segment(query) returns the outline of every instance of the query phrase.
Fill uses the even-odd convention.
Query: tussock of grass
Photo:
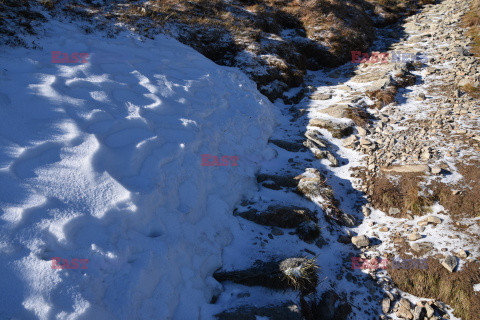
[[[412,174],[405,174],[399,179],[398,183],[393,183],[384,175],[378,177],[374,180],[374,184],[372,198],[373,204],[387,213],[391,207],[399,208],[402,212],[401,216],[404,215],[408,212],[415,215],[422,215],[428,213],[434,202],[434,196],[429,195],[425,196],[419,186],[420,178]]]
[[[282,271],[284,278],[290,286],[301,292],[311,291],[310,290],[315,287],[318,279],[317,272],[318,267],[316,263],[315,257],[311,259],[307,259],[299,265],[295,267],[290,267],[283,270]]]
[[[374,106],[379,109],[380,109],[394,101],[398,90],[396,87],[389,87],[387,88],[382,90],[370,91],[366,92],[367,96],[372,100],[374,101]]]
[[[448,304],[454,308],[454,315],[465,320],[477,320],[480,313],[480,295],[473,290],[473,285],[480,283],[480,272],[478,263],[469,262],[459,271],[451,273],[442,266],[437,260],[430,258],[428,261],[428,269],[396,269],[392,268],[388,269],[392,279],[399,288],[414,295],[439,300]]]
[[[360,107],[354,108],[352,107],[347,110],[347,118],[351,119],[358,126],[362,127],[366,127],[370,122],[371,117],[367,111],[363,108],[358,108]]]
[[[477,56],[480,56],[480,0],[472,0],[469,12],[463,17],[463,23],[464,27],[469,28],[468,35],[472,37],[474,44],[472,48],[472,52]]]
[[[480,98],[480,87],[476,87],[470,84],[464,85],[461,89],[474,98],[476,98],[476,99]],[[480,33],[480,28],[479,31]]]

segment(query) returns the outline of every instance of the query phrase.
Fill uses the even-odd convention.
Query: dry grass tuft
[[[363,108],[357,107],[352,107],[347,110],[347,118],[351,119],[358,126],[362,127],[366,127],[371,121],[371,117],[369,113]]]
[[[367,91],[366,94],[370,99],[374,101],[374,106],[379,109],[380,109],[394,101],[398,90],[396,87],[389,87],[383,90],[369,91]]]
[[[480,56],[480,0],[473,0],[471,3],[470,10],[463,18],[463,23],[464,27],[469,28],[468,35],[472,37],[474,44],[472,50],[472,52],[478,56]]]
[[[472,97],[477,99],[480,98],[480,87],[476,87],[470,84],[464,85],[466,86],[461,87],[461,89]]]
[[[428,269],[396,269],[390,268],[388,271],[396,285],[402,290],[414,295],[439,300],[450,305],[455,309],[454,313],[456,317],[460,317],[465,320],[477,320],[480,313],[480,295],[473,290],[473,285],[480,282],[480,276],[479,263],[467,262],[460,271],[451,273],[447,270],[435,259],[429,257],[428,262]]]
[[[373,188],[372,201],[375,207],[380,208],[383,212],[388,212],[391,207],[399,208],[402,212],[399,216],[405,216],[409,212],[415,215],[422,215],[427,213],[430,211],[430,207],[434,202],[434,197],[430,195],[425,196],[419,185],[421,178],[414,174],[402,174],[397,183],[391,182],[386,175],[381,175],[373,180]]]
[[[312,259],[307,259],[298,266],[293,268],[288,268],[282,271],[284,278],[290,286],[297,290],[301,292],[307,292],[316,286],[318,280],[317,271],[319,268],[316,264],[316,258],[310,258]]]

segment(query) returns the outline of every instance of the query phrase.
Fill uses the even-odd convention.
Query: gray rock
[[[403,298],[402,298],[399,303],[399,307],[397,311],[396,312],[397,317],[399,317],[405,319],[409,319],[409,320],[413,319],[413,315],[410,310],[410,303],[407,299]]]
[[[328,146],[328,142],[322,138],[320,133],[313,131],[308,131],[305,133],[305,137],[310,140],[311,140],[320,148],[325,148]]]
[[[439,167],[432,167],[431,170],[432,174],[435,174],[436,175],[441,173],[442,169]]]
[[[401,210],[398,208],[393,207],[389,209],[389,215],[396,215],[401,213]]]
[[[373,143],[369,140],[365,138],[361,138],[363,139],[360,139],[360,145],[367,146],[372,144]]]
[[[424,250],[429,251],[433,249],[433,244],[429,242],[414,242],[409,244],[413,251],[419,252]]]
[[[428,216],[427,218],[427,222],[433,224],[435,224],[436,225],[441,223],[442,221],[441,219],[435,216]]]
[[[347,138],[343,140],[343,146],[346,147],[351,147],[355,146],[355,145],[357,141],[357,137],[354,135],[352,135]]]
[[[372,85],[368,86],[367,91],[375,91],[387,88],[389,86],[393,83],[392,82],[391,76],[387,76],[387,77],[374,81],[374,82]]]
[[[413,316],[413,320],[424,320],[426,313],[425,308],[421,306],[417,305],[414,310]]]
[[[435,311],[434,310],[428,303],[425,305],[426,315],[429,319],[430,318],[433,316]]]
[[[370,245],[370,241],[368,237],[364,235],[360,235],[362,236],[353,236],[351,240],[354,245],[358,248],[366,247]]]
[[[367,134],[367,130],[362,127],[358,126],[357,129],[359,135],[362,136],[366,136]]]
[[[420,165],[416,164],[418,165],[399,165],[387,167],[382,167],[381,170],[385,172],[407,173],[424,173],[429,171],[431,169],[426,165]]]
[[[348,123],[330,120],[328,119],[311,119],[308,126],[312,126],[326,129],[332,133],[333,138],[341,138],[349,136],[353,133],[353,123]]]
[[[370,216],[371,212],[371,209],[367,207],[364,206],[362,209],[362,212],[364,216]]]
[[[347,118],[348,114],[348,110],[351,108],[346,104],[335,104],[331,106],[323,109],[316,109],[317,112],[323,113],[335,118]]]
[[[460,250],[456,253],[456,256],[462,259],[466,259],[468,257],[469,253],[466,251],[462,249]]]
[[[445,258],[445,259],[441,261],[442,266],[443,266],[450,272],[454,272],[454,271],[458,264],[457,259],[452,255],[450,255]]]

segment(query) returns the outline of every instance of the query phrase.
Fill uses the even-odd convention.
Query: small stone
[[[468,256],[469,255],[467,251],[463,250],[461,250],[457,252],[456,256],[462,259],[466,259]]]
[[[371,145],[372,143],[371,141],[365,138],[362,138],[360,141],[360,145]]]
[[[417,223],[418,225],[423,227],[428,225],[428,221],[426,219],[424,220],[418,221]]]
[[[426,315],[429,319],[430,318],[434,315],[434,309],[428,304],[425,305]]]
[[[443,221],[439,218],[434,216],[428,216],[427,218],[427,222],[430,223],[435,224],[439,224]]]
[[[409,244],[412,249],[413,250],[417,252],[424,250],[425,250],[429,251],[433,249],[433,244],[429,242],[414,242]]]
[[[442,169],[439,167],[432,167],[431,169],[431,173],[437,175],[441,173]]]
[[[403,298],[402,298],[399,303],[399,307],[397,312],[396,313],[397,317],[399,317],[405,319],[409,319],[409,320],[413,319],[413,316],[410,310],[410,303],[407,299]]]
[[[367,134],[367,130],[362,127],[358,126],[357,129],[359,135],[362,136],[366,136]]]
[[[351,147],[355,145],[357,141],[357,137],[354,135],[352,135],[347,138],[343,140],[343,146],[346,147]]]
[[[458,263],[456,258],[454,256],[450,255],[449,255],[441,262],[442,266],[444,266],[449,272],[453,272],[455,269]]]
[[[422,237],[419,233],[415,232],[413,233],[412,233],[408,236],[408,240],[413,241],[415,241],[421,239]]]
[[[416,164],[412,164],[410,165],[398,165],[387,167],[381,167],[382,171],[386,172],[407,173],[424,173],[429,171],[430,170],[428,166],[429,165]]]
[[[382,227],[378,230],[381,232],[388,232],[389,230],[389,228],[387,227]]]
[[[311,98],[309,99],[314,100],[326,100],[331,99],[332,95],[327,93],[315,93],[309,97]]]
[[[413,320],[420,320],[424,319],[426,311],[425,310],[423,306],[419,305],[417,305],[414,310],[413,316]]]
[[[400,213],[402,211],[398,208],[393,207],[389,209],[389,215],[396,215]]]
[[[367,217],[370,216],[371,212],[371,209],[367,207],[363,207],[362,211],[363,215]]]
[[[352,237],[352,243],[358,248],[366,247],[369,246],[370,242],[368,237],[364,235],[360,235],[362,236],[356,236]]]
[[[384,298],[382,301],[382,309],[383,313],[388,314],[390,309],[391,304],[391,300],[388,298]]]

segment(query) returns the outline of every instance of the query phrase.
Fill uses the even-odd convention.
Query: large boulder
[[[227,271],[221,270],[214,272],[213,277],[220,282],[229,281],[248,286],[261,286],[281,290],[292,289],[307,293],[314,291],[318,282],[317,267],[312,259],[302,258],[289,258],[287,259],[264,262],[257,260],[253,266],[248,269]]]
[[[311,119],[308,126],[312,126],[321,128],[326,129],[331,133],[334,138],[341,138],[349,136],[353,133],[353,122],[346,122],[336,121],[328,119]]]

